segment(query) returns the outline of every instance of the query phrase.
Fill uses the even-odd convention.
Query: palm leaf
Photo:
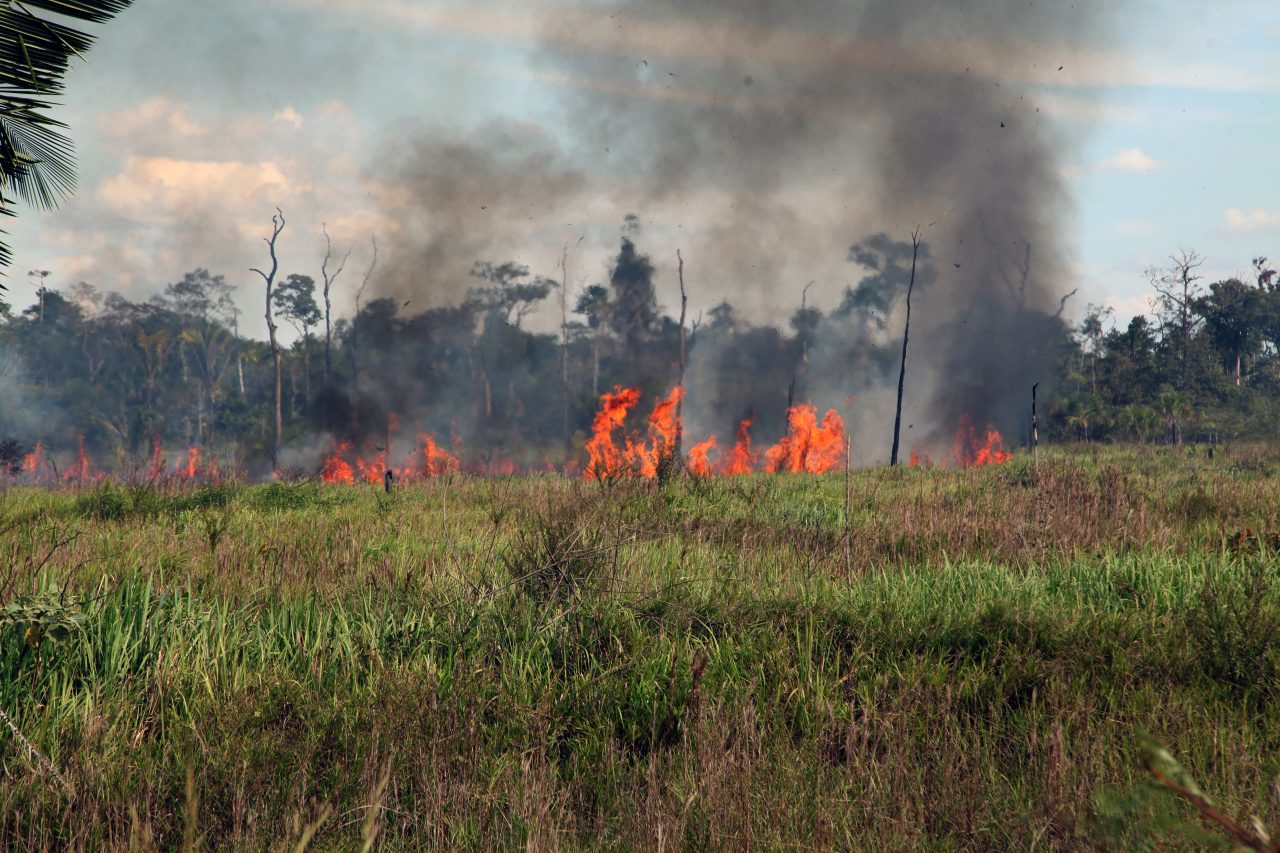
[[[40,208],[52,208],[76,189],[75,164],[71,140],[62,133],[66,126],[47,115],[54,105],[49,99],[63,93],[65,76],[72,58],[82,58],[93,44],[93,37],[65,24],[37,15],[36,11],[56,14],[59,18],[101,24],[132,5],[132,0],[0,0],[0,214],[13,215],[11,205],[15,198]],[[13,260],[4,233],[0,230],[0,267],[6,266]]]

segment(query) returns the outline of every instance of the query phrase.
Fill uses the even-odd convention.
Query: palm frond
[[[134,0],[0,0],[0,213],[14,215],[11,206],[13,197],[40,208],[53,208],[76,188],[74,155],[71,140],[62,133],[66,126],[46,114],[54,105],[49,99],[63,93],[66,73],[72,58],[82,58],[93,44],[93,37],[64,23],[44,17],[35,12],[53,13],[63,19],[102,24],[130,6]],[[12,257],[4,236],[0,231],[0,268],[9,265]]]

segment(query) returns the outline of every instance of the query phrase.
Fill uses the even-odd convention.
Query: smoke
[[[669,295],[675,247],[684,247],[693,298],[707,306],[727,297],[743,316],[780,325],[798,309],[804,282],[819,280],[807,305],[828,307],[850,285],[841,313],[814,328],[800,392],[820,405],[838,405],[883,456],[898,361],[883,357],[901,335],[910,233],[920,225],[927,248],[917,284],[906,415],[924,444],[940,448],[965,413],[1016,438],[1030,385],[1051,374],[1061,297],[1073,287],[1063,234],[1071,202],[1060,168],[1079,140],[1038,108],[1036,95],[1107,33],[1108,4],[1095,0],[1064,4],[985,0],[940,4],[923,0],[618,0],[559,3],[541,15],[531,74],[560,84],[556,135],[532,125],[493,125],[462,140],[411,132],[380,160],[396,230],[382,293],[440,304],[463,296],[475,260],[502,260],[522,247],[555,245],[593,216],[642,210],[658,279]],[[694,349],[687,412],[723,434],[736,397],[724,389],[736,367],[710,342]],[[778,399],[788,390],[769,387],[756,397]]]
[[[611,97],[593,86],[566,97],[567,120],[579,139],[574,158],[593,174],[623,171],[641,209],[656,209],[679,197],[712,190],[721,198],[704,233],[702,267],[734,281],[733,302],[789,314],[799,307],[799,288],[865,234],[883,231],[902,241],[920,224],[935,263],[936,283],[918,290],[910,382],[926,391],[929,420],[949,433],[964,412],[1015,433],[1030,384],[1050,373],[1049,319],[1071,286],[1062,228],[1070,203],[1059,165],[1075,141],[1035,106],[1035,89],[1105,31],[1104,4],[1095,0],[1071,4],[987,0],[942,4],[920,0],[702,0],[628,0],[608,5],[608,27],[583,28],[589,3],[547,18],[545,38],[573,79],[632,82],[638,97]],[[881,288],[877,297],[900,335],[899,302]],[[863,378],[848,375],[838,386],[843,395],[857,390]],[[906,284],[899,275],[889,291],[899,298]]]
[[[546,234],[559,234],[567,212],[572,212],[586,187],[585,176],[567,160],[557,144],[532,126],[494,122],[464,137],[443,136],[423,127],[403,133],[401,141],[383,152],[383,162],[390,167],[377,175],[384,188],[383,206],[396,227],[390,236],[386,270],[378,275],[376,295],[419,301],[418,308],[458,303],[475,282],[469,275],[475,262],[502,261],[532,243],[555,244]]]

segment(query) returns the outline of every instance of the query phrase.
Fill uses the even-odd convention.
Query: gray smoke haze
[[[551,140],[529,127],[495,123],[466,138],[445,138],[423,129],[402,134],[402,141],[384,152],[390,173],[378,172],[382,179],[390,184],[392,197],[385,200],[399,229],[392,236],[384,271],[377,278],[378,295],[414,298],[431,305],[456,304],[476,282],[468,275],[475,261],[504,261],[545,229],[557,227],[585,189],[585,178]]]
[[[1036,108],[1036,86],[1107,33],[1107,4],[1094,0],[1069,4],[987,0],[942,4],[920,0],[699,0],[621,0],[604,5],[585,1],[555,6],[542,20],[543,72],[571,81],[560,104],[570,141],[565,150],[546,137],[521,138],[509,127],[461,145],[412,140],[392,160],[407,204],[396,252],[400,264],[387,285],[398,294],[426,275],[456,299],[470,265],[545,225],[561,225],[585,204],[639,210],[659,226],[686,229],[670,243],[656,236],[643,247],[654,254],[660,277],[671,277],[665,258],[682,242],[705,290],[726,295],[741,310],[779,325],[799,306],[800,286],[840,265],[844,278],[823,279],[810,301],[827,301],[866,272],[849,258],[850,246],[879,231],[907,241],[914,226],[924,226],[937,281],[917,291],[907,415],[940,448],[964,413],[1017,439],[1031,382],[1047,378],[1054,353],[1045,349],[1062,297],[1074,287],[1062,239],[1070,202],[1059,166],[1077,142]],[[884,387],[896,378],[896,365],[848,363],[848,376],[827,368],[808,388],[815,403],[829,406],[854,393],[854,433],[872,432],[879,456],[893,402]],[[877,344],[901,336],[901,280],[878,318],[858,332]],[[719,371],[695,364],[690,371],[689,408],[697,418],[699,393],[711,400]],[[844,352],[837,342],[817,341],[814,349]]]

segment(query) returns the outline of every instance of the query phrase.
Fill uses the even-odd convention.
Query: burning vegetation
[[[317,473],[324,483],[332,485],[381,484],[389,471],[394,481],[411,482],[456,473],[478,476],[507,476],[523,474],[560,474],[604,482],[626,477],[654,479],[664,470],[681,466],[697,477],[736,476],[754,473],[830,473],[851,463],[849,435],[841,414],[831,408],[819,419],[817,407],[807,403],[793,406],[787,411],[786,432],[772,445],[759,452],[752,445],[753,414],[739,420],[732,443],[722,453],[718,436],[711,435],[693,444],[683,456],[680,444],[685,428],[679,411],[685,390],[678,385],[656,403],[639,427],[627,431],[642,403],[641,389],[618,387],[602,396],[584,447],[585,465],[574,459],[560,466],[546,460],[539,466],[522,465],[502,455],[468,456],[459,437],[453,436],[451,450],[444,448],[433,434],[422,430],[397,462],[391,448],[404,445],[398,434],[400,418],[391,416],[385,444],[360,451],[353,440],[335,441],[324,454]],[[940,456],[941,462],[913,447],[908,465],[912,467],[943,467],[968,468],[1002,464],[1013,458],[998,430],[989,425],[980,432],[965,414],[954,436],[950,457]],[[91,460],[82,438],[72,463],[61,472],[40,441],[22,459],[16,475],[27,482],[47,484],[93,482],[108,475]],[[167,465],[160,442],[155,442],[148,465],[140,471],[148,478],[210,482],[223,478],[218,463],[197,447],[188,447],[172,466]]]

